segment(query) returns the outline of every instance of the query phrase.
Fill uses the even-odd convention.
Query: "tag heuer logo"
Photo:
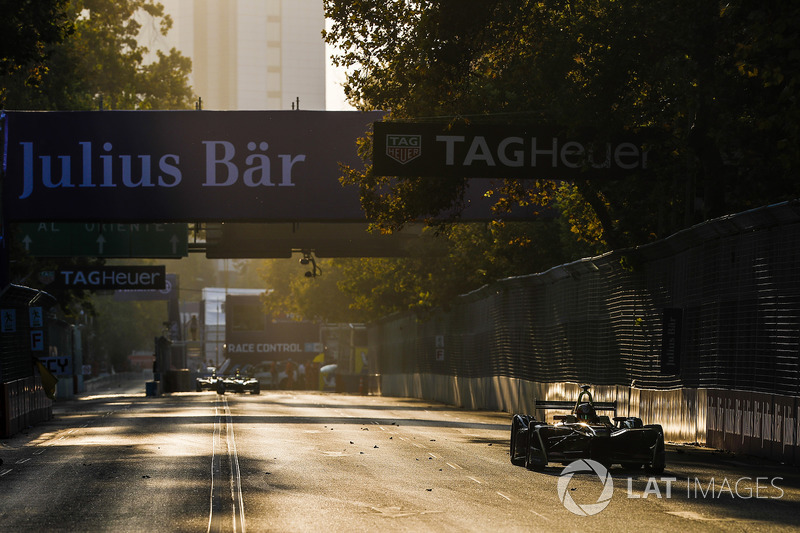
[[[421,155],[421,135],[391,134],[386,134],[386,155],[392,159],[402,164],[406,164]]]

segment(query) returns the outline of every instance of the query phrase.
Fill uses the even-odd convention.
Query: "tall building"
[[[324,28],[323,0],[159,0],[173,20],[173,26],[166,38],[144,23],[144,44],[154,50],[176,48],[192,60],[191,84],[195,93],[202,99],[204,110],[273,110],[290,109],[299,102],[301,110],[325,110],[325,78],[326,67],[325,44],[320,33]]]

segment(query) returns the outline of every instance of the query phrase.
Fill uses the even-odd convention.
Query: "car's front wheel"
[[[525,460],[525,467],[529,470],[540,472],[547,466],[547,459],[543,449],[536,446],[539,440],[539,435],[531,429],[528,434],[528,442],[526,447]]]
[[[518,447],[518,441],[522,422],[516,415],[512,421],[510,440],[510,459],[512,464],[516,466],[523,466],[525,463],[525,456],[519,457],[515,454]]]
[[[666,464],[665,442],[663,434],[663,428],[659,425],[649,425],[644,427],[656,429],[658,433],[657,439],[653,448],[653,455],[651,461],[645,465],[645,470],[650,474],[660,474],[664,472]]]

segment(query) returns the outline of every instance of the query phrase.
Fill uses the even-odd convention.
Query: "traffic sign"
[[[117,258],[180,258],[188,255],[188,229],[186,224],[175,223],[161,224],[107,224],[85,223],[22,223],[19,233],[22,245],[30,255],[41,257],[94,257]]]

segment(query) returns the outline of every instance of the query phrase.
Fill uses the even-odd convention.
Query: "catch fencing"
[[[0,292],[0,437],[7,437],[35,423],[52,418],[52,402],[45,394],[40,376],[34,369],[35,357],[46,357],[47,353],[49,330],[57,331],[55,321],[49,317],[49,310],[57,303],[51,295],[35,289],[10,284]]]
[[[376,355],[384,393],[436,399],[472,407],[517,410],[534,409],[536,399],[572,399],[573,387],[556,384],[592,384],[603,398],[617,401],[622,411],[649,414],[671,427],[674,439],[718,444],[745,430],[775,439],[768,447],[784,459],[794,457],[800,431],[800,233],[800,202],[794,201],[712,220],[651,244],[562,265],[540,274],[506,279],[457,298],[447,310],[436,310],[428,316],[396,315],[372,323],[369,328],[370,353]],[[729,415],[720,415],[717,391],[725,391],[733,410],[740,398],[743,407]],[[754,393],[761,399],[758,409],[749,403]],[[719,418],[733,420],[720,430]],[[782,418],[778,420],[777,407],[784,406]],[[677,390],[685,400],[675,401]],[[715,419],[708,421],[709,407]]]

